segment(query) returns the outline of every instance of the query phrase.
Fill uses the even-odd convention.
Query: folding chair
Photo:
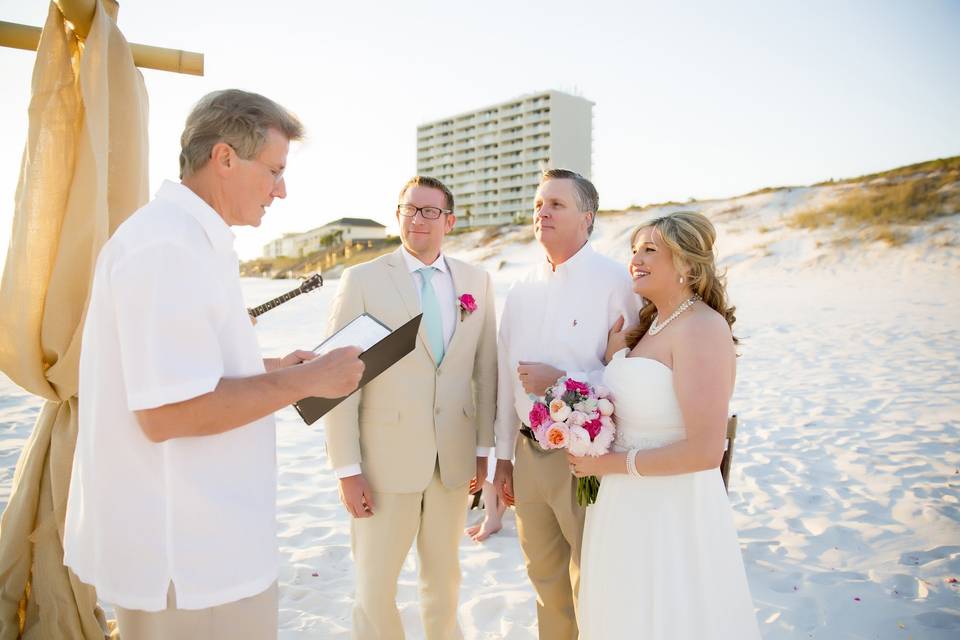
[[[734,449],[734,443],[736,435],[738,420],[737,415],[735,414],[728,419],[726,438],[726,448],[721,461],[720,468],[724,486],[728,491],[729,483],[729,477]]]

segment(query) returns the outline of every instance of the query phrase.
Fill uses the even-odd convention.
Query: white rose
[[[560,398],[555,398],[550,404],[550,414],[553,421],[561,423],[565,422],[572,412],[569,406]]]
[[[602,416],[609,416],[613,414],[614,408],[613,404],[609,400],[602,398],[598,401],[597,406]]]
[[[570,453],[576,456],[582,456],[586,455],[590,448],[591,444],[589,433],[583,427],[577,426],[572,426],[569,431],[569,438],[568,449]]]

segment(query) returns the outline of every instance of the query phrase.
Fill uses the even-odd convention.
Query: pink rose
[[[591,440],[595,439],[600,432],[603,425],[600,420],[596,419],[585,422],[582,427],[587,431],[591,438]]]
[[[472,313],[478,309],[477,304],[474,297],[468,293],[460,295],[459,300],[461,308],[468,313]]]
[[[540,402],[535,402],[528,416],[531,428],[536,429],[546,421],[550,413],[546,405]]]
[[[574,391],[579,393],[584,396],[590,396],[590,391],[589,386],[581,382],[568,378],[565,383],[566,391]]]
[[[535,437],[537,442],[542,449],[550,449],[549,443],[546,437],[546,433],[548,429],[549,424],[553,424],[548,421],[548,423],[545,423],[541,428],[534,430]]]

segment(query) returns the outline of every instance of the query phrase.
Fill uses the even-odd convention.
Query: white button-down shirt
[[[223,377],[241,377],[264,373],[263,359],[241,295],[233,233],[218,214],[186,186],[166,181],[153,199],[119,227],[98,258],[84,330],[79,375],[79,429],[68,500],[63,561],[104,600],[124,608],[154,611],[165,609],[169,582],[175,583],[178,607],[199,610],[262,593],[277,579],[275,426],[272,415],[219,435],[175,438],[159,444],[147,440],[133,412],[187,400],[213,391]]]
[[[600,384],[609,330],[622,314],[628,326],[637,320],[641,299],[634,293],[627,267],[595,252],[587,242],[579,252],[555,269],[547,262],[533,268],[527,276],[514,284],[507,296],[502,314],[498,342],[498,397],[495,430],[497,459],[512,460],[520,423],[529,424],[528,414],[534,403],[520,383],[517,372],[519,362],[541,362],[565,371],[568,376],[595,384]]]
[[[456,327],[457,314],[459,313],[459,304],[456,298],[454,285],[451,274],[442,253],[438,255],[437,259],[430,265],[425,264],[401,245],[401,252],[405,264],[413,279],[418,299],[421,303],[423,277],[419,270],[428,267],[437,269],[431,280],[440,308],[444,343],[445,349],[448,348]],[[363,473],[359,464],[336,468],[335,473],[338,478],[345,478]],[[488,448],[478,447],[477,456],[488,456]]]

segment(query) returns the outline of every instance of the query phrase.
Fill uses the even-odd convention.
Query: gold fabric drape
[[[0,638],[103,638],[108,629],[94,592],[63,566],[63,530],[77,429],[78,364],[83,320],[96,257],[109,235],[128,216],[147,201],[147,97],[142,76],[135,67],[130,48],[115,24],[115,3],[109,10],[98,0],[89,36],[80,43],[53,2],[38,47],[32,82],[28,135],[17,192],[11,239],[0,289],[0,367],[16,384],[47,400],[18,461],[9,502],[0,521]]]

